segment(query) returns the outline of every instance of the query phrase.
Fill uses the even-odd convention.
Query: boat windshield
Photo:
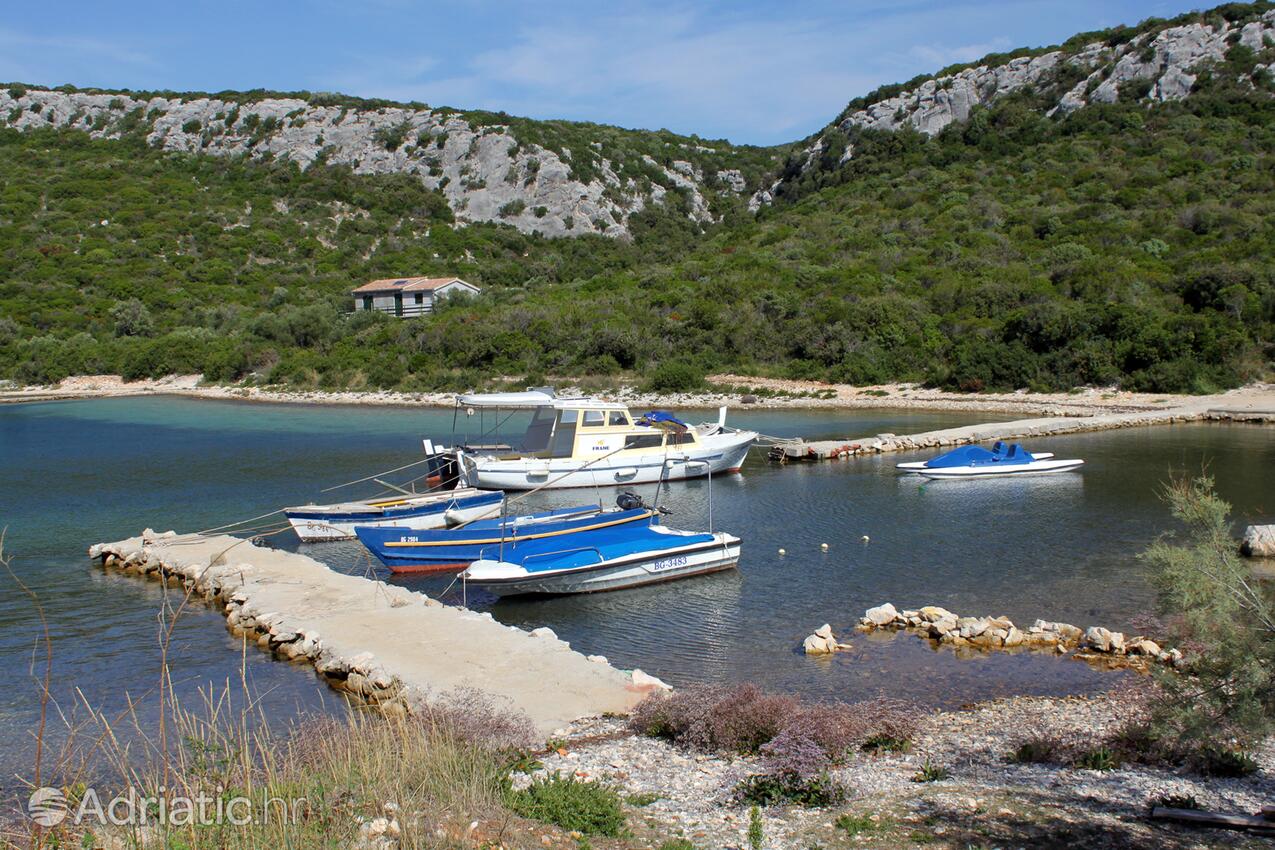
[[[557,416],[555,409],[551,406],[536,408],[520,445],[520,451],[526,454],[539,454],[548,451]]]
[[[573,456],[577,422],[580,411],[576,410],[565,409],[560,412],[557,426],[554,430],[552,448],[549,456],[556,458],[568,458]]]

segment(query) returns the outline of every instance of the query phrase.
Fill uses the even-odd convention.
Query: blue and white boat
[[[974,478],[1015,475],[1035,475],[1073,471],[1085,463],[1080,459],[1057,459],[1052,455],[1035,455],[1025,450],[1018,444],[1012,444],[1002,450],[996,451],[979,446],[963,446],[927,461],[921,466],[911,466],[906,469],[932,479],[955,478]]]
[[[532,540],[516,549],[486,546],[481,557],[469,566],[462,575],[467,584],[500,596],[573,594],[622,589],[736,568],[741,552],[741,539],[725,533],[705,533],[677,530],[658,525],[636,524],[575,534],[563,540]]]
[[[324,505],[309,505],[284,508],[284,514],[302,541],[310,542],[354,539],[356,526],[420,529],[435,529],[476,519],[483,516],[497,516],[501,511],[504,499],[503,492],[481,490],[474,488],[462,488],[454,490],[396,496]]]
[[[354,531],[360,541],[393,573],[411,573],[462,569],[496,546],[510,554],[536,541],[550,541],[557,547],[568,546],[576,534],[634,524],[647,524],[658,521],[658,511],[644,507],[604,509],[593,504],[519,516],[480,520],[455,528],[417,531],[398,528],[357,526]]]
[[[945,454],[925,461],[918,461],[904,462],[896,464],[896,468],[906,472],[919,473],[930,465],[932,461],[937,461],[948,456]],[[1007,444],[1001,441],[996,441],[990,450],[993,454],[1003,455],[1008,449]],[[1037,460],[1046,460],[1054,457],[1054,453],[1044,452],[1033,452],[1032,457]]]

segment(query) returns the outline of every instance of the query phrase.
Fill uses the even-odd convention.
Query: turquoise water
[[[1088,460],[1082,473],[1030,479],[929,482],[896,474],[892,464],[921,455],[886,456],[814,465],[770,466],[758,452],[741,473],[712,481],[712,525],[743,537],[744,555],[736,572],[617,593],[533,602],[498,601],[471,594],[467,602],[510,624],[550,627],[577,648],[678,683],[747,679],[820,697],[854,698],[886,689],[939,705],[1010,693],[1086,692],[1108,686],[1113,678],[1071,661],[1019,654],[960,660],[907,636],[885,641],[855,635],[849,628],[866,607],[888,600],[900,605],[941,604],[959,612],[1122,626],[1154,602],[1135,554],[1170,523],[1154,489],[1173,470],[1197,471],[1206,464],[1241,519],[1270,519],[1275,510],[1275,429],[1200,423],[1035,440],[1033,447]],[[84,552],[91,543],[131,536],[143,528],[197,530],[318,498],[318,489],[418,459],[421,437],[446,438],[452,428],[450,411],[349,406],[269,405],[154,397],[0,406],[0,457],[7,473],[0,487],[0,520],[14,571],[42,603],[54,645],[54,696],[59,711],[82,717],[76,689],[99,711],[118,716],[134,701],[144,725],[154,719],[162,590],[156,585],[92,568]],[[178,621],[170,653],[175,689],[184,701],[243,677],[275,718],[332,709],[340,703],[308,671],[238,649],[217,613],[197,605]],[[32,603],[9,576],[0,576],[0,659],[10,675],[0,695],[0,772],[23,772],[38,711],[41,629]],[[990,420],[985,414],[878,411],[733,411],[730,420],[772,434],[824,438],[910,432]],[[702,529],[709,525],[707,481],[667,484],[659,496],[673,526]],[[356,543],[300,545],[288,535],[274,539],[342,570],[362,572],[372,566]],[[808,659],[796,652],[801,638],[824,621],[851,638],[856,650],[828,659]],[[536,506],[612,499],[615,491],[562,491],[535,497]],[[407,586],[440,595],[449,579],[403,579]],[[697,410],[695,421],[717,415]]]

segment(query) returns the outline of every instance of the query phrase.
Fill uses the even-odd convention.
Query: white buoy
[[[783,547],[778,549],[778,553],[781,557],[782,556],[786,555],[786,551]]]
[[[826,543],[821,543],[820,547],[822,551],[827,552],[830,546]]]
[[[870,540],[869,536],[864,534],[861,538],[861,542],[865,543],[865,544],[869,542]]]

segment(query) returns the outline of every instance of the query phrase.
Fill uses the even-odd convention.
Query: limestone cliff
[[[883,130],[912,129],[931,136],[953,123],[966,121],[976,107],[988,105],[1006,95],[1032,86],[1038,91],[1054,88],[1057,98],[1047,115],[1066,114],[1092,103],[1111,103],[1130,91],[1147,104],[1187,98],[1206,64],[1221,62],[1232,48],[1239,45],[1254,52],[1253,77],[1270,73],[1275,55],[1275,9],[1254,20],[1231,22],[1217,15],[1212,21],[1154,28],[1119,43],[1093,42],[1074,50],[1059,49],[1013,58],[1001,64],[982,64],[926,80],[914,87],[855,108],[855,103],[829,127],[847,131],[856,128]],[[812,167],[826,147],[825,129],[803,148],[798,174]],[[753,210],[772,201],[783,184],[783,177],[753,194],[749,204]],[[838,162],[844,162],[853,156],[853,145],[844,148]]]
[[[96,138],[116,139],[127,133],[142,133],[149,144],[165,150],[294,161],[303,169],[318,161],[349,166],[357,173],[409,173],[443,194],[459,222],[506,222],[524,231],[553,236],[599,233],[618,237],[628,232],[628,215],[664,201],[670,191],[684,194],[686,215],[704,224],[714,219],[713,200],[743,193],[750,188],[741,170],[731,166],[731,145],[707,146],[695,140],[646,142],[662,148],[660,160],[646,153],[636,164],[609,160],[599,142],[589,151],[587,169],[577,168],[570,148],[555,150],[521,139],[509,124],[485,123],[457,111],[399,106],[368,107],[316,104],[301,98],[273,97],[251,100],[188,96],[133,96],[128,94],[12,88],[0,88],[0,125],[25,130],[51,127],[81,130]]]

